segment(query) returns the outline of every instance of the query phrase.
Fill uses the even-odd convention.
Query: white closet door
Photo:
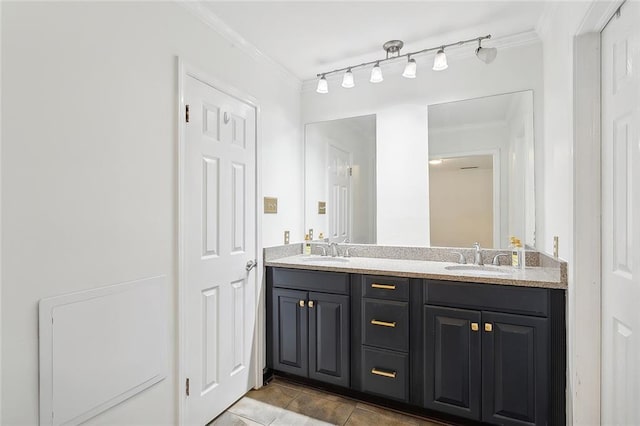
[[[620,16],[612,19],[602,33],[602,200],[603,204],[602,229],[602,395],[602,422],[607,425],[640,425],[640,69],[640,3],[627,1],[622,7]]]
[[[255,260],[256,248],[255,162],[256,142],[256,109],[190,76],[185,79],[185,104],[189,105],[189,121],[186,125],[184,185],[184,223],[185,243],[184,264],[185,268],[186,348],[185,371],[189,381],[189,395],[186,400],[186,420],[189,425],[204,425],[222,412],[254,386],[254,376],[250,371],[256,315],[256,269],[247,268],[247,262]]]

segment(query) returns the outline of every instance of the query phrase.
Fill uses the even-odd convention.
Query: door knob
[[[257,262],[254,260],[249,260],[246,264],[245,268],[247,272],[250,272],[253,268],[257,266]]]

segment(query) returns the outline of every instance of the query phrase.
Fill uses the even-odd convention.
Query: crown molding
[[[174,0],[178,3],[225,39],[257,62],[264,64],[276,72],[281,79],[295,87],[300,89],[302,85],[302,80],[281,64],[264,53],[234,30],[228,25],[212,11],[202,4],[204,3],[199,0],[194,1],[190,0]]]
[[[453,126],[449,126],[435,127],[429,126],[429,134],[436,135],[470,131],[487,129],[492,128],[506,128],[508,124],[506,120],[494,120],[478,123],[466,123],[459,125]]]
[[[540,38],[536,30],[527,31],[506,36],[493,38],[484,44],[488,47],[494,47],[498,49],[506,49],[525,46],[541,42]],[[448,59],[457,59],[475,56],[475,47],[471,48],[467,45],[463,46],[455,46],[447,48],[446,53]],[[385,71],[395,72],[404,68],[407,59],[389,63],[384,66]],[[302,82],[302,92],[315,91],[317,83],[317,77],[311,79],[307,79]],[[354,75],[361,76],[360,79],[371,71],[366,68],[360,68],[353,71]],[[334,74],[325,78],[339,82],[342,76]],[[423,56],[421,55],[415,58]]]

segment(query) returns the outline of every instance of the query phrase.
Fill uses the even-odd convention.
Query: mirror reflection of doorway
[[[478,241],[483,248],[494,248],[494,195],[496,183],[494,168],[494,156],[489,154],[441,158],[432,158],[429,162],[429,182],[431,246],[460,247],[470,247]]]
[[[343,149],[330,144],[328,157],[329,161],[328,176],[329,198],[328,206],[329,210],[329,241],[334,242],[343,242],[348,241],[350,237],[351,207],[350,187],[351,167],[351,154]]]

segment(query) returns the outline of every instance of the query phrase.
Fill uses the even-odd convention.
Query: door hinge
[[[350,166],[348,170],[349,176],[352,176],[353,168],[351,167]]]
[[[190,119],[190,108],[188,104],[187,103],[185,110],[186,108],[185,116],[186,122],[189,123]]]
[[[190,380],[188,377],[186,380],[186,396],[190,396]]]

